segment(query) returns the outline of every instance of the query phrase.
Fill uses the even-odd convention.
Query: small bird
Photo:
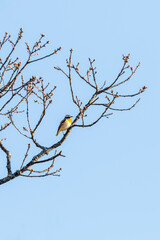
[[[72,116],[68,115],[66,115],[64,119],[61,121],[59,126],[57,132],[56,136],[58,136],[58,134],[62,131],[64,131],[68,129],[71,125],[72,120]]]

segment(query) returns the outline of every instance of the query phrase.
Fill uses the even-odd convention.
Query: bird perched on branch
[[[57,132],[56,136],[58,136],[58,134],[62,131],[64,131],[68,129],[71,125],[72,120],[72,116],[68,115],[66,115],[64,119],[61,121],[59,126]]]

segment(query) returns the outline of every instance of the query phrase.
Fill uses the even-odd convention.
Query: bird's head
[[[70,119],[74,116],[68,115],[67,115],[66,114],[65,119]]]

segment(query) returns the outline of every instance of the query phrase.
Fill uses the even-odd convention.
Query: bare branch
[[[40,58],[33,60],[28,62],[29,64],[34,62],[42,60],[46,58],[50,57],[55,54],[63,48],[61,47],[57,48],[56,51],[55,49],[53,53],[52,51],[52,53]]]
[[[96,75],[95,68],[93,67],[93,63],[95,60],[95,58],[92,62],[90,58],[89,58],[90,65],[90,69],[92,72],[93,80],[95,84],[96,90],[98,93],[98,87],[95,75]]]
[[[140,100],[140,97],[132,106],[128,108],[122,109],[118,108],[120,109],[112,108],[110,106],[110,110],[119,111],[128,111],[135,107]]]
[[[89,78],[89,70],[87,70],[87,73],[85,77],[83,77],[80,73],[78,68],[73,65],[72,66],[72,67],[81,79],[85,81],[88,85],[95,89],[96,89],[96,87],[90,83]],[[88,80],[86,80],[86,77],[88,77]]]
[[[12,175],[11,166],[11,155],[10,151],[7,150],[4,146],[0,140],[0,147],[2,151],[6,154],[7,162],[6,168],[7,168],[8,173],[8,177]]]
[[[20,168],[20,170],[21,170],[27,157],[28,157],[28,153],[31,145],[29,143],[28,146],[26,153],[22,162],[22,164]]]

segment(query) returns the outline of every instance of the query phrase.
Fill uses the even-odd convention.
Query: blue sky
[[[141,102],[130,112],[116,113],[108,119],[104,119],[92,128],[82,129],[75,129],[69,136],[61,149],[67,158],[57,159],[56,168],[63,167],[61,178],[52,177],[36,179],[20,178],[1,186],[0,197],[1,239],[6,240],[11,239],[15,240],[40,239],[79,240],[83,239],[138,240],[160,239],[160,197],[159,188],[160,184],[159,139],[160,132],[159,128],[160,116],[159,90],[160,86],[159,78],[160,54],[159,14],[160,4],[158,0],[149,1],[145,0],[137,1],[118,0],[112,1],[100,0],[76,1],[66,0],[52,1],[29,1],[25,2],[18,0],[13,1],[1,0],[1,24],[0,37],[6,31],[15,37],[21,26],[24,31],[24,42],[32,43],[38,39],[40,33],[44,33],[51,43],[48,51],[62,45],[62,52],[56,56],[34,65],[25,72],[26,77],[33,75],[42,76],[47,80],[58,86],[55,96],[55,104],[49,111],[49,116],[44,122],[37,138],[49,145],[56,141],[55,133],[60,120],[68,113],[75,115],[77,110],[69,102],[70,96],[66,90],[68,86],[67,81],[62,75],[54,70],[53,66],[58,65],[64,67],[70,48],[74,49],[74,61],[81,63],[81,71],[85,70],[88,65],[88,57],[95,58],[98,72],[99,81],[112,81],[118,73],[122,64],[122,54],[131,54],[130,63],[134,66],[140,61],[141,65],[131,82],[122,89],[123,93],[133,92],[145,85],[149,88],[141,97]],[[24,153],[24,144],[12,129],[8,134],[7,147],[13,151],[13,166],[17,166],[21,160]],[[128,106],[133,100],[126,100],[123,106]],[[87,90],[80,88],[86,98]],[[20,48],[17,53],[23,58],[23,54]],[[18,155],[16,151],[15,138],[18,145]],[[95,118],[95,112],[91,112],[91,117]],[[44,53],[48,53],[46,48]]]

